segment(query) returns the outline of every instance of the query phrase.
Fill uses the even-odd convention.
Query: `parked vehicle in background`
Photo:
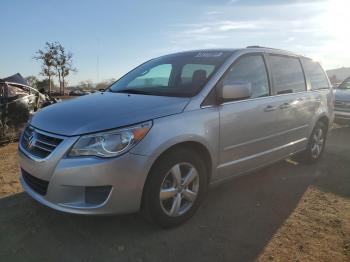
[[[335,92],[335,122],[341,124],[350,124],[350,77],[349,77],[343,81],[337,88]]]
[[[39,109],[56,102],[56,100],[47,95],[42,94],[32,87],[28,86],[27,82],[19,73],[14,75],[0,80],[0,143],[1,143],[17,139],[24,126],[32,115]]]
[[[36,114],[29,122],[19,142],[19,157],[22,174],[21,182],[26,192],[42,204],[61,211],[80,214],[118,214],[140,211],[156,223],[164,227],[176,226],[184,222],[194,214],[205,194],[209,185],[214,184],[294,155],[303,163],[314,163],[322,156],[329,127],[333,121],[334,96],[328,78],[320,65],[308,58],[289,52],[270,48],[250,47],[242,49],[189,51],[160,57],[144,63],[121,78],[105,91],[57,104]]]

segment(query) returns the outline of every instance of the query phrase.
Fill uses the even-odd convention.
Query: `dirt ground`
[[[175,229],[163,230],[149,224],[136,214],[124,216],[92,217],[65,214],[54,211],[40,205],[23,193],[18,182],[18,170],[16,162],[16,144],[10,144],[0,149],[0,261],[185,261],[350,261],[350,127],[334,129],[329,138],[323,159],[315,165],[307,166],[288,161],[284,161],[245,176],[233,179],[222,185],[213,188],[197,213],[188,223]]]
[[[22,189],[18,179],[19,173],[19,168],[17,162],[17,143],[13,143],[5,146],[0,147],[0,199],[5,196],[14,194],[22,191]]]

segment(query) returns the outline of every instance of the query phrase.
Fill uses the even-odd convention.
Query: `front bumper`
[[[61,154],[59,147],[52,153],[52,157],[40,162],[30,158],[20,146],[19,151],[19,160],[22,171],[27,173],[34,177],[48,182],[47,190],[46,194],[39,194],[32,185],[24,178],[23,173],[20,180],[25,191],[33,198],[39,202],[47,206],[60,211],[79,214],[117,214],[137,212],[140,208],[143,188],[149,169],[149,158],[145,156],[128,153],[116,158],[108,159],[104,159],[93,157],[67,158],[63,154],[61,158],[56,156]],[[104,200],[100,202],[87,202],[86,193],[88,188],[94,188],[97,187],[106,187],[110,189]]]
[[[340,111],[336,110],[335,113],[335,121],[336,123],[345,124],[350,124],[350,112],[342,111]]]

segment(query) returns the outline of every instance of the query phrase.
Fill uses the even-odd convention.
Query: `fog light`
[[[106,200],[110,193],[112,187],[110,186],[94,186],[92,187],[85,187],[85,203],[90,204],[97,205],[101,204],[106,201]]]

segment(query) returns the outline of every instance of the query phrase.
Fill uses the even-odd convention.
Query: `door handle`
[[[278,107],[281,109],[285,109],[290,107],[291,105],[288,103],[284,103]]]
[[[269,105],[265,107],[264,111],[267,112],[273,111],[277,109],[277,107],[275,106]]]

